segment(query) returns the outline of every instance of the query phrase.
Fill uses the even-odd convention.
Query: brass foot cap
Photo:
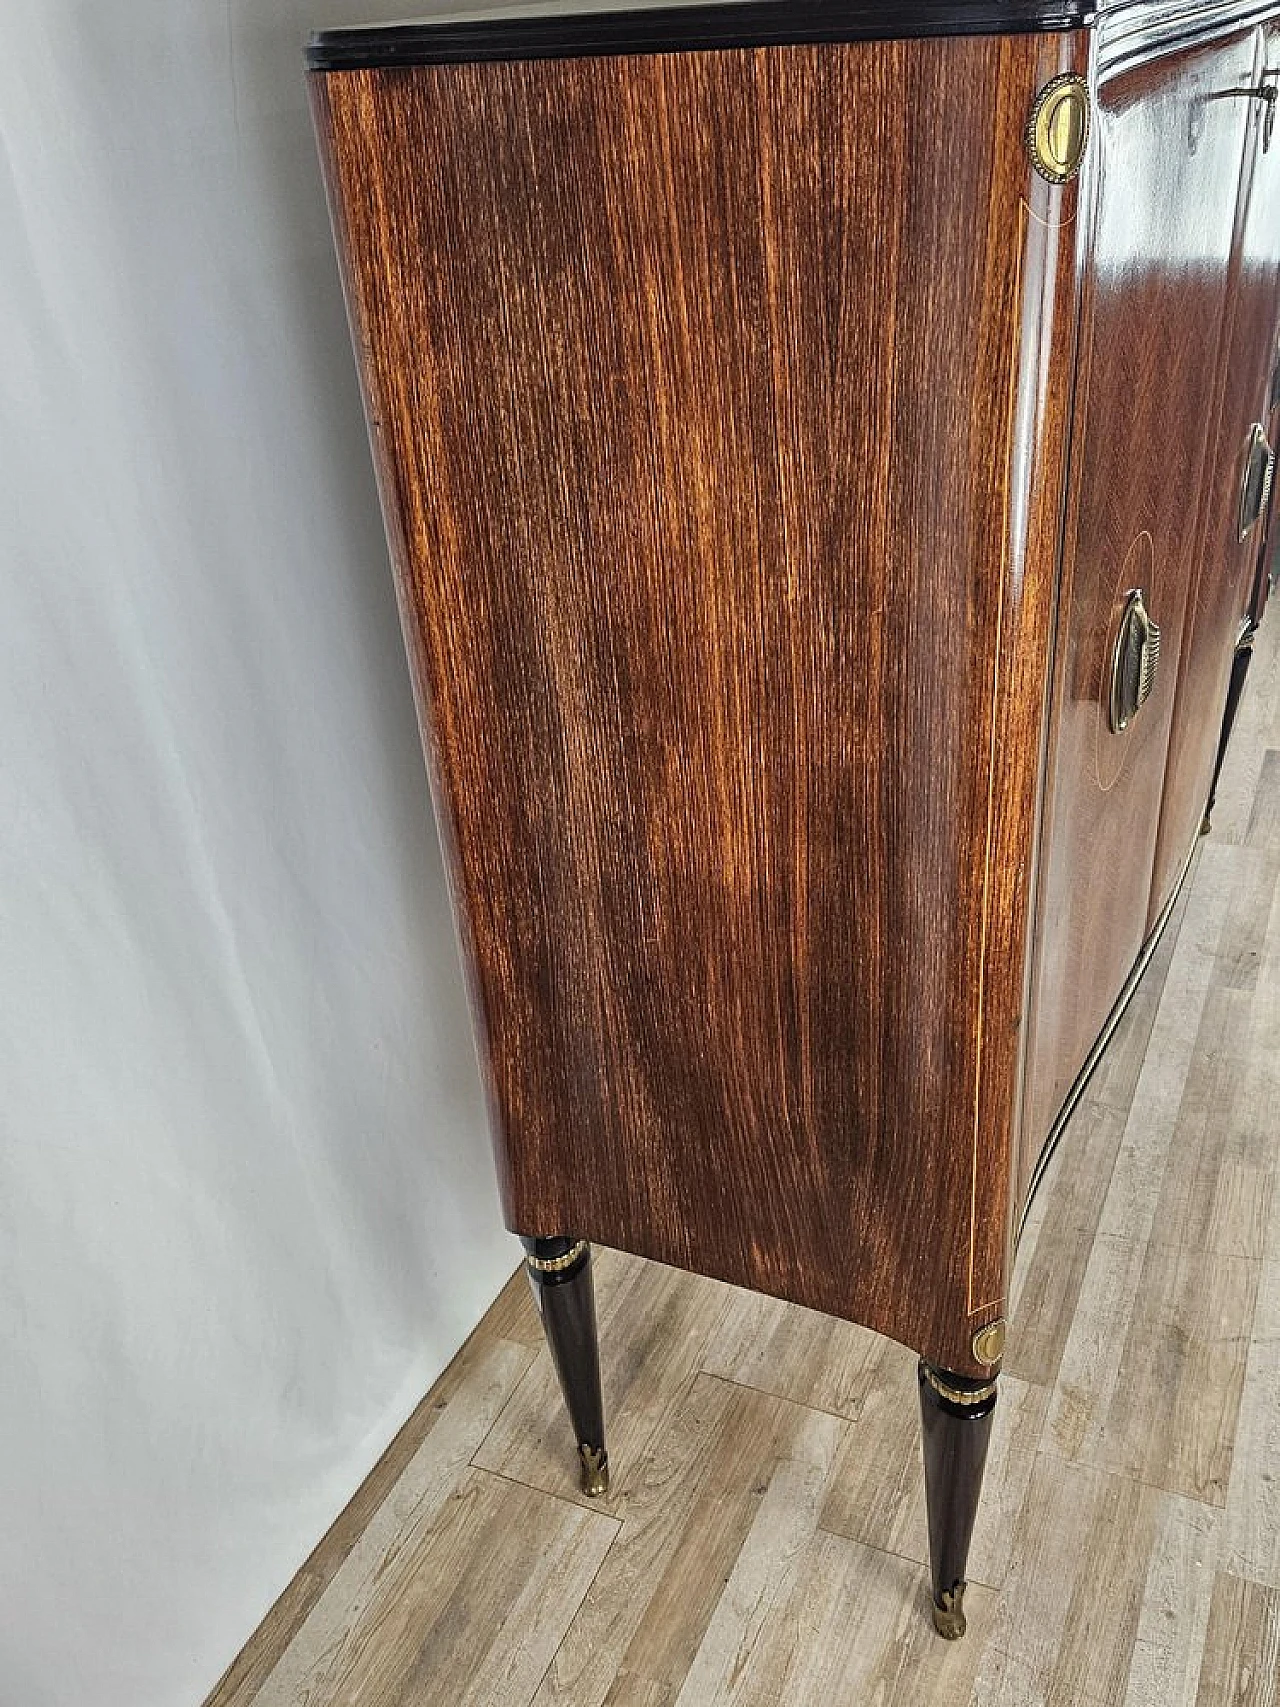
[[[1212,828],[1210,815],[1206,813],[1202,820],[1200,828],[1200,834],[1202,837],[1210,834]]]
[[[600,1497],[609,1491],[609,1472],[607,1454],[604,1448],[594,1449],[584,1442],[579,1448],[581,1464],[581,1491],[589,1497]]]
[[[965,1584],[959,1583],[950,1593],[944,1593],[940,1600],[933,1603],[932,1612],[934,1626],[939,1635],[948,1640],[955,1640],[964,1636],[967,1626],[962,1604]]]

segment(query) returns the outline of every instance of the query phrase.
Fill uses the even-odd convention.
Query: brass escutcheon
[[[1064,184],[1078,173],[1088,137],[1090,112],[1087,86],[1083,78],[1073,73],[1065,73],[1051,79],[1039,92],[1034,102],[1026,133],[1028,149],[1035,169],[1051,184]]]
[[[992,1366],[1000,1362],[1005,1348],[1006,1324],[1004,1318],[999,1318],[977,1331],[973,1337],[972,1348],[975,1359],[984,1365]]]

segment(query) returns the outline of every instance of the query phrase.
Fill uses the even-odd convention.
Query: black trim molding
[[[435,63],[599,56],[943,35],[1026,33],[1075,30],[1094,21],[1097,0],[871,0],[745,0],[741,3],[659,7],[607,12],[564,13],[450,22],[418,22],[322,30],[313,34],[306,49],[309,69],[322,72]]]

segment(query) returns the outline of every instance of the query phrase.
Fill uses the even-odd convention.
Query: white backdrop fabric
[[[310,26],[394,16],[394,0],[43,0],[4,8],[0,77],[0,732],[0,1707],[181,1707],[201,1700],[518,1261],[501,1227],[471,1041],[306,103],[301,47]]]

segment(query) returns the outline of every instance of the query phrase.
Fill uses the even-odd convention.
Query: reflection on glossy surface
[[[1083,295],[1079,389],[1074,430],[1077,452],[1066,542],[1051,783],[1045,823],[1030,1064],[1019,1181],[1024,1185],[1051,1122],[1116,999],[1149,928],[1166,759],[1189,602],[1196,579],[1197,524],[1208,467],[1207,424],[1215,420],[1221,388],[1238,179],[1256,103],[1231,97],[1255,78],[1257,31],[1244,30],[1212,44],[1181,49],[1101,75],[1085,179],[1095,200],[1092,252]],[[1113,652],[1127,596],[1137,588],[1161,631],[1161,665],[1149,701],[1123,732],[1112,731],[1107,713]],[[1184,860],[1194,824],[1176,857]]]
[[[1280,397],[1273,396],[1280,289],[1280,147],[1265,147],[1272,106],[1251,98],[1244,103],[1247,135],[1236,280],[1220,357],[1223,386],[1219,424],[1213,439],[1196,545],[1195,566],[1173,722],[1151,904],[1152,917],[1173,881],[1179,859],[1203,812],[1231,683],[1235,646],[1257,602],[1258,583],[1264,578],[1266,486],[1270,449],[1280,432]],[[1255,53],[1249,84],[1255,90],[1274,87],[1265,74],[1280,75],[1280,24],[1255,32]]]

